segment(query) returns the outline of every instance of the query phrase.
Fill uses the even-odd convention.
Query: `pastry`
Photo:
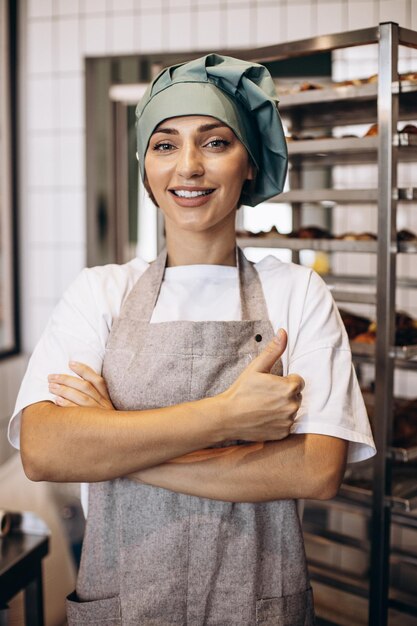
[[[374,233],[366,232],[360,233],[348,232],[334,237],[338,240],[351,241],[374,241],[378,238]]]
[[[351,340],[355,343],[370,344],[375,344],[376,340],[376,334],[372,332],[367,331],[356,336]]]
[[[400,75],[400,80],[403,81],[417,81],[417,73],[406,73]]]
[[[417,240],[417,235],[411,231],[410,231],[406,229],[403,229],[397,232],[397,240],[400,241],[413,241]]]
[[[329,231],[321,227],[315,226],[309,226],[307,227],[302,227],[296,231],[290,234],[291,237],[303,239],[331,239],[332,237]]]
[[[362,334],[367,332],[370,324],[370,319],[362,316],[356,315],[343,309],[338,309],[346,329],[349,339],[353,340],[356,337]]]
[[[400,133],[413,134],[417,134],[417,128],[415,125],[411,124],[407,124],[399,131]]]
[[[372,124],[371,126],[365,134],[364,137],[373,136],[377,135],[378,133],[378,124],[374,123],[376,124]]]
[[[320,84],[315,84],[307,82],[302,82],[299,87],[299,91],[305,91],[312,90],[323,89],[323,86],[319,85]]]

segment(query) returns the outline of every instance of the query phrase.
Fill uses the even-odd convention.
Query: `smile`
[[[215,190],[213,189],[210,189],[206,190],[195,191],[183,190],[171,190],[171,194],[172,193],[178,197],[187,198],[195,198],[201,196],[205,196],[210,194]]]

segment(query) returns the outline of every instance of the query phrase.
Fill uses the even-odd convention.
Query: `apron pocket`
[[[261,599],[256,602],[256,624],[267,626],[314,626],[314,616],[312,590],[308,589],[306,591],[289,596],[274,598]]]
[[[103,623],[107,626],[121,626],[122,622],[120,600],[118,596],[98,600],[88,601],[79,601],[74,590],[74,592],[67,596],[66,602],[68,626],[81,626],[93,624],[99,624]]]

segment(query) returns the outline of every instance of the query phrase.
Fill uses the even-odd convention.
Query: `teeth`
[[[193,198],[201,196],[210,194],[214,190],[200,191],[199,191],[177,190],[174,190],[173,193],[178,196],[180,197],[187,198]]]

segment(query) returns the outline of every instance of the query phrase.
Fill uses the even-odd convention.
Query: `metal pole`
[[[391,495],[391,463],[387,456],[387,451],[392,439],[392,420],[394,364],[390,348],[394,345],[395,331],[395,291],[396,269],[396,212],[397,204],[393,191],[397,185],[397,148],[394,144],[393,138],[397,131],[398,111],[398,95],[392,93],[392,83],[398,80],[397,60],[398,56],[398,25],[393,23],[382,23],[379,27],[378,128],[379,137],[378,158],[379,184],[378,217],[377,305],[377,333],[375,375],[376,382],[375,417],[374,435],[378,453],[375,458],[373,484],[372,530],[369,617],[369,625],[387,626],[388,620],[389,567],[391,511],[386,496]]]

